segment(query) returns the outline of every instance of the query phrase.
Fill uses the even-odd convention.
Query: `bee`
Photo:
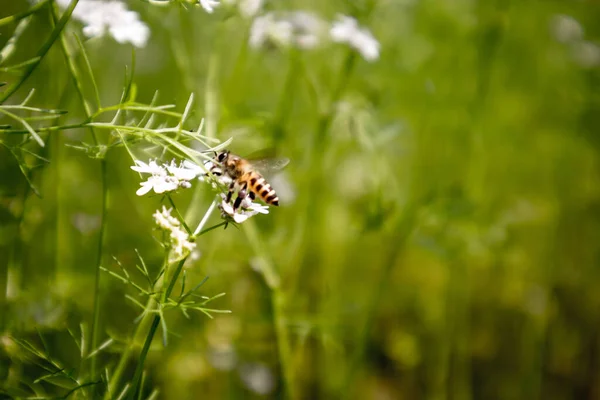
[[[290,161],[287,159],[265,159],[251,162],[239,156],[233,154],[227,150],[215,154],[213,165],[210,169],[212,175],[229,177],[232,181],[229,187],[226,199],[227,204],[231,202],[234,193],[237,187],[238,191],[237,197],[233,205],[234,210],[238,209],[247,195],[252,201],[257,197],[267,204],[275,206],[279,206],[279,199],[276,192],[258,170],[259,167],[262,171],[283,169]]]

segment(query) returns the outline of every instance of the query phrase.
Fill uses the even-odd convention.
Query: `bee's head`
[[[227,160],[227,159],[229,155],[229,151],[227,150],[224,151],[219,153],[215,153],[215,159],[220,163],[222,163]]]

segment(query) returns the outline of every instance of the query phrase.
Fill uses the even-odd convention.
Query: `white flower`
[[[252,202],[249,197],[245,197],[241,204],[240,208],[234,211],[231,202],[226,202],[226,195],[222,194],[222,200],[219,206],[222,212],[222,216],[226,218],[231,218],[237,223],[241,223],[245,221],[249,218],[257,214],[269,214],[269,207],[261,204]]]
[[[264,0],[224,0],[224,4],[225,3],[230,6],[237,6],[240,13],[244,18],[252,18],[257,15],[262,8]]]
[[[584,68],[592,68],[600,66],[600,46],[592,42],[586,41],[581,41],[573,44],[571,48],[572,57],[577,64]]]
[[[126,8],[125,4],[120,1],[114,0],[109,1],[93,0],[80,0],[73,12],[72,17],[84,23],[83,33],[88,37],[95,37],[102,36],[108,32],[118,43],[131,43],[137,47],[144,47],[146,44],[150,35],[150,30],[147,25],[140,21],[137,13]],[[57,2],[62,8],[66,8],[71,1],[69,0],[57,0]]]
[[[191,188],[191,183],[189,182],[205,172],[202,168],[187,160],[177,165],[174,160],[167,164],[160,166],[154,161],[151,160],[148,164],[138,160],[134,160],[136,165],[129,168],[140,173],[147,173],[152,175],[145,181],[141,183],[141,187],[135,192],[139,196],[145,195],[152,190],[156,193],[159,194],[176,190],[179,188]]]
[[[179,181],[171,176],[152,175],[147,181],[141,183],[141,188],[136,191],[137,196],[142,196],[153,190],[155,193],[160,194],[167,192],[173,191],[179,188]]]
[[[176,178],[180,180],[189,181],[194,179],[198,175],[199,167],[192,163],[186,160],[188,163],[181,163],[178,167],[173,159],[172,160],[170,164],[165,164],[166,170]]]
[[[238,5],[241,15],[247,18],[251,18],[258,14],[258,13],[262,8],[264,0],[239,0]]]
[[[204,174],[205,173],[205,169],[188,160],[184,160],[181,166],[189,170],[193,170],[195,172],[196,176],[200,176]],[[203,164],[206,166],[206,163]]]
[[[550,26],[552,33],[557,40],[562,43],[572,43],[583,39],[584,35],[584,30],[580,23],[576,19],[570,16],[560,14],[554,16],[551,21]]]
[[[156,223],[159,227],[165,230],[170,230],[175,227],[179,227],[180,223],[179,220],[171,215],[172,208],[167,210],[164,205],[162,211],[157,210],[153,215]]]
[[[272,44],[284,47],[296,47],[302,49],[311,49],[317,47],[322,41],[326,33],[326,23],[314,14],[308,12],[296,11],[297,12],[277,13],[272,12],[256,18],[251,28],[249,42],[252,47],[257,48]]]
[[[190,241],[188,233],[184,230],[181,227],[180,221],[171,215],[172,209],[167,209],[164,205],[161,211],[157,210],[153,215],[155,221],[159,227],[169,233],[170,247],[176,257],[175,259],[170,261],[178,260],[189,254],[195,249],[196,245],[195,243]]]
[[[379,51],[380,45],[379,43],[368,29],[360,27],[354,18],[343,15],[337,15],[337,21],[333,22],[330,32],[330,37],[334,42],[345,43],[359,52],[366,61],[373,61],[379,59]]]
[[[183,229],[179,228],[175,228],[171,230],[170,240],[171,238],[172,249],[175,255],[177,260],[187,255],[196,248],[196,243],[189,241],[189,235]]]
[[[135,166],[132,166],[131,169],[140,173],[149,173],[155,175],[165,174],[164,168],[158,165],[155,160],[150,160],[148,164],[145,163],[139,160],[134,160]]]
[[[220,5],[219,1],[215,0],[200,0],[200,5],[203,7],[206,12],[211,13],[215,10],[214,9]]]
[[[276,381],[272,372],[267,366],[260,364],[245,364],[240,367],[239,372],[241,379],[248,389],[260,395],[267,395],[274,390]]]

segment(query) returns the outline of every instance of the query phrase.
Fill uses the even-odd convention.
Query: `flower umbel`
[[[327,28],[327,24],[316,15],[308,12],[300,11],[280,13],[271,12],[263,15],[255,19],[251,29],[249,41],[250,45],[255,48],[259,48],[269,45],[274,45],[284,47],[296,47],[302,49],[311,49],[317,47],[323,40],[326,35]]]
[[[206,12],[211,13],[213,12],[215,8],[219,6],[220,4],[218,0],[199,0],[199,3]]]
[[[364,59],[368,61],[376,61],[379,57],[379,52],[380,44],[368,29],[360,27],[355,19],[351,17],[343,15],[337,15],[337,21],[333,22],[330,32],[331,39],[335,42],[341,43],[345,43],[359,52]]]
[[[152,174],[147,180],[141,183],[141,188],[136,191],[137,196],[141,196],[146,194],[152,190],[158,194],[169,192],[182,188],[190,188],[192,180],[205,172],[202,168],[187,160],[177,165],[174,160],[167,164],[160,166],[153,159],[147,164],[139,160],[135,160],[136,165],[131,167],[131,169],[140,173]]]
[[[186,256],[195,249],[196,245],[195,243],[189,240],[190,236],[186,231],[181,228],[181,224],[179,220],[171,215],[172,209],[168,209],[163,205],[162,211],[158,210],[153,214],[156,224],[163,230],[169,234],[170,246],[175,256],[175,260],[179,260]]]
[[[110,1],[90,0],[80,0],[73,12],[73,17],[84,24],[83,33],[88,37],[95,37],[102,36],[108,33],[119,43],[123,44],[128,42],[140,48],[145,46],[150,35],[150,30],[147,25],[140,21],[137,13],[128,9],[123,2],[115,0]],[[70,0],[57,0],[58,5],[65,9],[69,4]]]
[[[223,218],[232,220],[237,223],[241,223],[245,221],[249,218],[257,214],[269,214],[269,207],[258,203],[252,202],[249,197],[245,197],[239,209],[234,210],[231,202],[226,202],[226,195],[222,194],[222,200],[219,206]]]
[[[236,7],[243,18],[252,18],[258,14],[261,10],[263,6],[264,0],[223,0],[223,3],[228,5],[231,7]]]

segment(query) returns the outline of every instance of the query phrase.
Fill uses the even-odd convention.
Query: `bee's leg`
[[[248,194],[248,197],[253,201],[255,200],[255,196],[256,197],[254,192],[250,191]]]
[[[247,189],[247,185],[245,182],[238,192],[238,195],[234,203],[233,208],[234,212],[240,207],[242,202],[248,194]]]
[[[242,202],[246,196],[247,194],[246,190],[240,190],[238,193],[238,195],[233,205],[233,207],[234,213],[240,207]]]
[[[226,199],[226,203],[230,203],[232,198],[233,193],[235,189],[236,182],[234,181],[232,181],[229,186],[228,193]]]

